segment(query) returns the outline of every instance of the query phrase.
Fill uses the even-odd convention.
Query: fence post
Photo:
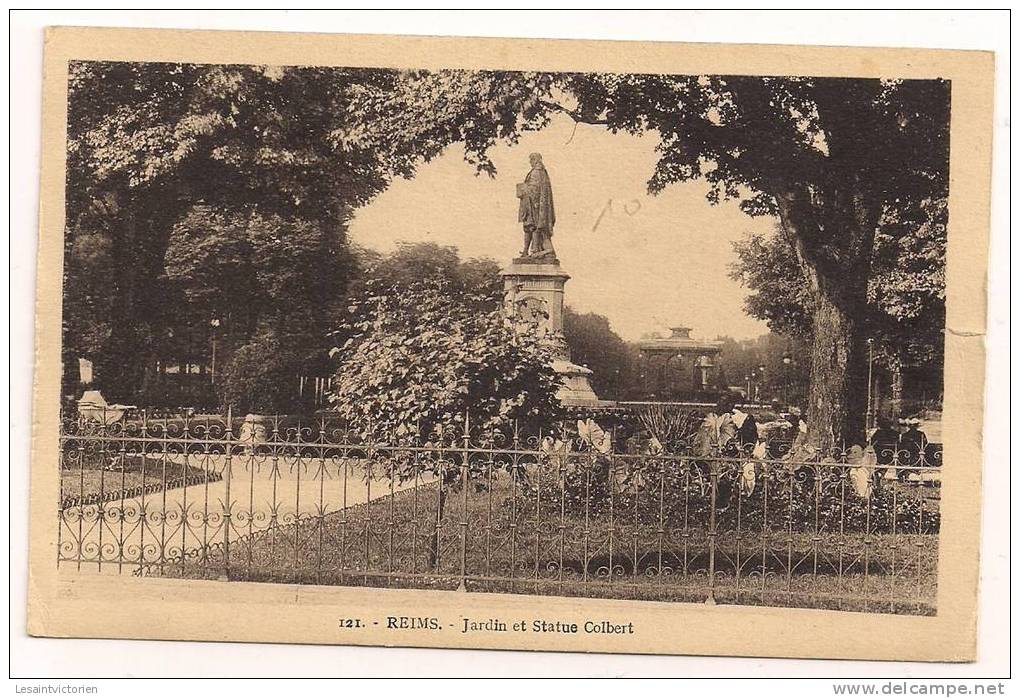
[[[62,532],[65,522],[64,487],[60,485],[57,489],[58,518],[57,525],[56,556],[56,565],[58,569],[62,558]],[[66,416],[62,407],[59,415],[60,419],[58,427],[58,477],[62,478],[66,461],[65,449],[67,442],[67,431],[65,421]],[[144,517],[141,523],[142,538],[141,555],[144,563]]]
[[[708,579],[709,583],[708,596],[704,602],[708,605],[715,605],[716,601],[714,596],[715,578],[715,562],[717,527],[716,520],[717,490],[719,473],[719,462],[713,459],[709,462],[710,482],[710,515],[708,536],[709,542],[709,556]]]
[[[226,418],[225,449],[225,470],[224,477],[225,481],[224,524],[224,546],[223,550],[224,560],[224,570],[220,581],[229,581],[230,557],[230,531],[232,516],[231,488],[232,468],[232,408],[228,406]]]
[[[458,591],[467,591],[466,583],[467,551],[467,540],[468,524],[467,517],[468,495],[469,464],[470,431],[469,412],[465,410],[464,430],[462,452],[461,477],[462,499],[462,515],[460,523],[461,533],[460,580]]]

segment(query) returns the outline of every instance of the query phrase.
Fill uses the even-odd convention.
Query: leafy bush
[[[224,402],[240,413],[270,414],[291,412],[300,409],[296,383],[299,370],[299,360],[277,334],[262,331],[237,350],[223,371],[220,384]]]
[[[552,346],[536,332],[513,324],[505,317],[496,289],[469,292],[455,287],[443,277],[432,277],[398,289],[379,283],[368,283],[364,297],[349,306],[350,322],[342,331],[348,336],[341,348],[331,401],[339,414],[362,432],[398,438],[414,433],[424,442],[434,438],[438,426],[462,430],[469,419],[473,430],[505,428],[517,421],[522,429],[536,429],[556,419],[561,409],[555,396],[559,381],[551,366]]]

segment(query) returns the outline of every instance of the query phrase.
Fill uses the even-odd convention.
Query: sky
[[[528,153],[540,151],[551,180],[557,219],[553,240],[562,269],[572,276],[565,288],[566,304],[580,312],[594,312],[607,316],[613,329],[627,341],[680,324],[693,327],[692,337],[705,338],[727,335],[740,339],[756,337],[768,331],[765,324],[743,313],[744,288],[728,277],[728,267],[736,258],[731,244],[751,231],[769,233],[775,224],[771,218],[748,218],[733,201],[710,207],[705,197],[707,186],[703,181],[672,185],[656,196],[648,195],[646,185],[656,162],[657,135],[612,134],[600,126],[576,125],[564,115],[541,131],[524,134],[516,145],[497,144],[489,151],[498,175],[476,175],[474,167],[464,161],[462,145],[456,144],[419,169],[413,180],[400,179],[355,215],[349,233],[352,242],[384,252],[393,250],[399,241],[430,242],[457,247],[462,259],[487,256],[506,266],[522,247],[523,237],[518,219],[515,186],[529,172]]]

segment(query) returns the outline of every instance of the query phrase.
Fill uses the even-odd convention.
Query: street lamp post
[[[212,347],[210,367],[211,379],[211,383],[215,386],[216,364],[217,336],[217,331],[220,325],[220,320],[217,318],[212,318],[210,322],[212,338]]]
[[[868,379],[867,400],[866,423],[866,429],[870,429],[873,425],[875,415],[873,401],[873,350],[874,342],[873,338],[868,338],[866,341],[868,348]]]
[[[758,386],[756,390],[756,402],[761,403],[763,388],[765,387],[766,371],[766,367],[763,363],[758,366],[759,376]]]
[[[792,358],[789,353],[784,353],[782,358],[783,368],[783,401],[785,406],[789,406],[789,391],[790,369],[792,361]]]

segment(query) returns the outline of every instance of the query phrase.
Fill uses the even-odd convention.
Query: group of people
[[[808,477],[814,477],[810,466],[795,465],[829,461],[833,457],[820,453],[808,438],[808,425],[806,413],[796,409],[771,422],[759,424],[753,415],[743,410],[733,398],[725,395],[706,416],[696,437],[694,453],[704,456],[716,454],[732,458],[748,457],[739,477],[741,489],[748,493],[754,489],[755,471],[754,462],[769,458],[788,462]],[[920,418],[899,419],[899,429],[893,427],[893,422],[888,416],[879,416],[876,429],[870,432],[864,444],[854,444],[846,453],[846,463],[852,466],[849,471],[856,488],[865,496],[881,485],[881,479],[894,476],[901,481],[907,480],[915,467],[933,465],[932,447],[920,426]],[[770,437],[776,430],[781,430],[777,438]]]
[[[878,465],[888,466],[895,465],[908,467],[930,465],[929,444],[926,434],[920,429],[920,418],[899,419],[899,429],[894,427],[892,419],[886,416],[880,416],[876,419],[877,424],[869,439],[869,443],[875,452]],[[899,470],[896,475],[903,480],[909,471]]]
[[[777,442],[790,445],[790,450],[794,450],[807,440],[808,428],[806,414],[799,409],[795,408],[774,421],[759,425],[754,415],[744,411],[739,403],[730,395],[724,395],[717,403],[714,409],[707,415],[701,429],[700,442],[706,446],[710,440],[713,445],[724,450],[734,451],[731,455],[739,453],[750,454],[756,449],[763,450],[767,434],[778,428],[783,432]],[[768,453],[774,456],[778,454]]]
[[[729,506],[737,488],[743,496],[750,496],[755,490],[761,461],[770,458],[785,462],[808,488],[818,475],[811,463],[844,462],[840,459],[821,453],[809,438],[807,415],[796,409],[769,423],[759,424],[753,415],[741,409],[734,399],[725,395],[707,415],[699,428],[695,441],[695,455],[707,458],[697,463],[705,476],[709,473],[709,464],[713,455],[740,459],[736,479],[722,478],[717,480],[717,500],[723,509]],[[853,444],[845,454],[846,472],[853,490],[865,500],[882,487],[882,480],[893,473],[901,481],[907,480],[913,466],[930,464],[929,444],[917,418],[901,420],[902,431],[893,430],[891,420],[883,416],[865,444]],[[778,438],[768,438],[777,428],[783,432]]]
[[[735,447],[747,453],[778,428],[781,436],[774,440],[794,451],[807,440],[808,429],[807,414],[796,407],[781,415],[777,420],[760,425],[753,415],[742,410],[741,405],[729,396],[723,396],[706,418],[704,430],[710,430],[712,424],[719,431],[713,445]],[[928,465],[930,445],[927,436],[920,428],[921,420],[915,417],[899,419],[895,426],[891,417],[882,415],[877,418],[876,425],[867,438],[867,444],[875,451],[878,465],[920,466]],[[726,423],[733,423],[727,430]]]

